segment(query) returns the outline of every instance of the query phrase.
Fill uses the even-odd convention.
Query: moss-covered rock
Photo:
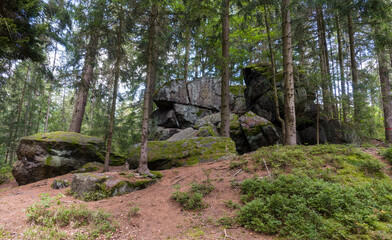
[[[104,142],[101,138],[92,137],[76,133],[64,132],[54,132],[50,133],[43,133],[21,138],[17,151],[18,160],[14,165],[12,173],[19,185],[27,184],[44,179],[68,173],[81,167],[88,162],[103,162],[104,158],[101,152],[104,147]]]
[[[71,194],[75,197],[81,199],[85,201],[94,201],[110,197],[124,194],[129,193],[133,191],[143,189],[157,182],[157,178],[162,176],[162,174],[158,172],[155,172],[156,179],[148,178],[141,177],[137,178],[133,175],[127,174],[130,178],[124,179],[118,176],[120,175],[97,173],[90,173],[74,174],[71,186]]]
[[[68,179],[57,179],[52,182],[51,187],[54,189],[59,189],[69,187],[71,183]]]
[[[267,146],[275,144],[279,140],[279,136],[273,124],[267,120],[257,115],[252,112],[248,112],[239,118],[239,121],[243,132],[246,137],[251,150],[253,151],[263,146]]]
[[[116,154],[115,152],[110,154],[110,158],[109,165],[112,166],[121,166],[125,164],[127,157],[124,155],[117,153]]]
[[[204,126],[200,128],[197,134],[198,137],[217,137],[220,135],[217,132],[216,128],[212,127],[214,126],[208,125],[210,126]]]
[[[80,168],[72,172],[75,173],[80,173],[93,172],[98,170],[103,167],[104,164],[99,162],[91,162],[87,163]]]
[[[164,141],[152,141],[148,142],[148,165],[150,169],[166,169],[186,165],[192,165],[201,162],[216,161],[228,155],[232,155],[236,154],[234,142],[230,138],[212,137],[199,137],[195,138],[172,142]],[[137,168],[140,156],[140,145],[130,150],[129,161],[130,168]]]

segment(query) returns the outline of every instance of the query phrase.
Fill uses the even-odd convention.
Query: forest
[[[1,40],[0,131],[0,157],[4,163],[13,163],[18,138],[40,132],[65,131],[81,132],[88,135],[108,138],[109,132],[113,134],[113,148],[123,153],[133,144],[140,142],[142,132],[143,104],[146,82],[150,87],[150,94],[170,80],[181,79],[186,82],[199,77],[210,76],[220,77],[231,85],[243,84],[242,69],[246,66],[259,63],[271,63],[275,72],[283,70],[288,77],[286,81],[295,84],[290,74],[292,66],[306,73],[307,82],[315,91],[321,115],[357,125],[362,137],[384,139],[391,143],[391,96],[389,70],[392,65],[391,2],[382,0],[340,1],[182,1],[76,1],[56,0],[44,1],[36,0],[22,1],[8,0],[2,2]],[[285,117],[287,131],[295,129],[295,117]],[[291,88],[284,89],[286,97],[292,95]],[[289,110],[289,97],[285,103]],[[284,115],[296,115],[289,111]],[[150,111],[155,107],[150,103]]]
[[[1,0],[0,8],[0,239],[293,239],[392,239],[392,94],[391,89],[392,51],[392,2],[387,0],[128,0]]]

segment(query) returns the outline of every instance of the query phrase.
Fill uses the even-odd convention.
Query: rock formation
[[[159,108],[153,113],[152,129],[150,139],[163,141],[169,139],[174,135],[174,139],[180,139],[204,136],[218,136],[220,124],[220,79],[212,78],[200,78],[187,83],[180,80],[171,81],[162,86],[155,94],[154,101]],[[232,114],[231,119],[231,137],[236,145],[236,149],[240,154],[255,150],[260,147],[281,143],[281,127],[278,121],[273,96],[273,85],[271,67],[267,64],[259,64],[244,68],[243,73],[246,86],[231,86],[230,102]],[[297,142],[303,144],[316,144],[316,132],[317,106],[315,102],[315,89],[311,87],[304,72],[296,70],[295,75],[296,86],[295,93],[297,124]],[[350,143],[358,140],[355,130],[351,127],[335,119],[319,118],[320,126],[319,131],[320,143]],[[284,118],[283,109],[283,73],[281,72],[276,75],[280,116]]]
[[[74,133],[64,132],[55,132],[51,133],[43,133],[21,138],[17,151],[18,160],[14,165],[12,173],[19,185],[22,185],[65,174],[77,169],[89,162],[103,162],[103,157],[100,152],[104,147],[104,143],[102,139]]]

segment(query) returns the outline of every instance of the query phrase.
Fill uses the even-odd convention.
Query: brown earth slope
[[[205,163],[190,167],[184,167],[162,171],[164,176],[159,182],[149,188],[124,195],[98,201],[87,203],[66,195],[66,189],[55,190],[50,187],[54,179],[72,179],[72,173],[58,177],[20,186],[14,181],[0,186],[0,230],[10,234],[2,239],[26,239],[22,233],[30,226],[26,219],[25,209],[32,204],[39,201],[41,193],[48,193],[52,198],[60,193],[66,196],[60,199],[64,204],[79,203],[87,204],[89,209],[103,209],[112,214],[113,218],[119,223],[120,227],[111,239],[155,240],[166,239],[234,239],[242,240],[255,239],[271,239],[275,237],[262,235],[238,226],[233,226],[227,229],[221,226],[217,220],[222,217],[235,217],[235,211],[225,205],[225,201],[231,200],[236,203],[240,203],[240,189],[231,187],[233,181],[239,182],[246,178],[253,177],[255,173],[259,176],[266,176],[266,172],[249,173],[236,169],[229,169],[230,160],[211,163]],[[177,202],[170,198],[175,189],[174,185],[179,185],[181,191],[189,189],[191,183],[196,182],[201,183],[209,177],[216,189],[203,198],[209,205],[206,209],[199,211],[184,211]],[[136,216],[128,217],[131,206],[137,206],[140,210]],[[110,169],[112,171],[120,171],[120,167]]]

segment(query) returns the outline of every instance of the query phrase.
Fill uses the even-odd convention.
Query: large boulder
[[[215,161],[232,156],[236,156],[235,144],[230,138],[214,137],[197,137],[195,138],[185,139],[177,141],[148,141],[148,167],[153,170],[169,169],[170,168],[186,165],[192,165],[201,162]],[[128,161],[130,168],[137,168],[140,157],[140,146],[134,146],[130,151],[129,159]]]
[[[273,124],[269,121],[264,118],[259,116],[252,112],[249,112],[239,118],[238,120],[241,126],[243,132],[246,138],[251,151],[256,150],[262,146],[267,146],[271,145],[276,144],[279,139],[279,136]]]
[[[88,162],[103,162],[104,158],[100,152],[104,149],[104,142],[102,139],[75,133],[65,132],[54,132],[50,133],[43,133],[21,138],[17,151],[18,160],[13,167],[12,173],[19,185],[22,185],[68,173],[81,167]]]
[[[110,197],[124,194],[129,193],[133,191],[143,189],[157,182],[156,176],[163,176],[158,172],[153,173],[156,177],[152,179],[140,176],[134,176],[137,174],[124,172],[124,175],[121,176],[116,173],[82,173],[74,174],[71,185],[71,192],[74,197],[87,201],[94,201]]]

